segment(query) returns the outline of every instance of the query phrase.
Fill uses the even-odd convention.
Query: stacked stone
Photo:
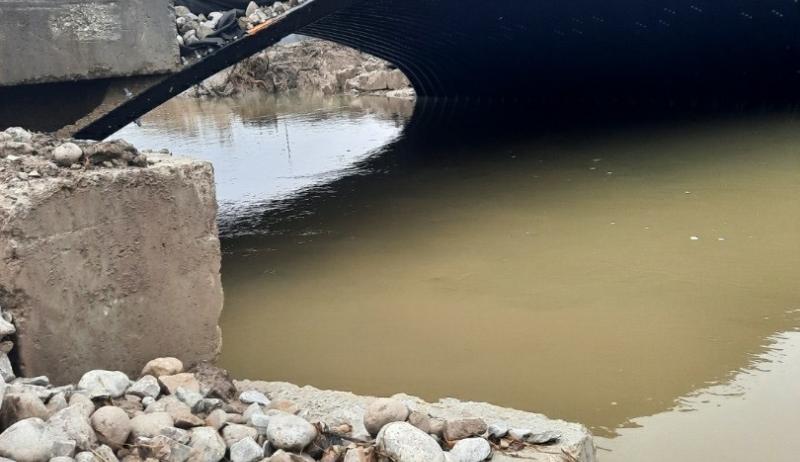
[[[18,127],[13,127],[0,132],[0,180],[8,181],[14,176],[21,180],[25,180],[51,176],[58,176],[63,168],[73,169],[126,167],[131,166],[143,167],[147,165],[147,156],[125,141],[115,140],[100,142],[61,139],[45,134],[31,132]]]
[[[234,462],[374,462],[383,461],[408,462],[480,462],[490,458],[494,448],[512,450],[521,445],[553,443],[560,437],[556,433],[536,434],[526,429],[509,429],[500,423],[489,426],[480,418],[439,419],[413,409],[402,401],[394,399],[376,399],[365,410],[362,422],[369,435],[354,435],[352,425],[346,424],[330,427],[322,422],[311,422],[302,417],[303,411],[291,401],[270,398],[264,393],[254,390],[239,391],[226,372],[208,364],[202,364],[187,372],[177,358],[161,358],[148,362],[135,382],[119,371],[94,370],[85,374],[76,386],[52,387],[46,377],[31,379],[12,379],[3,387],[0,411],[0,456],[20,462],[109,462],[120,461],[217,462],[225,459]]]

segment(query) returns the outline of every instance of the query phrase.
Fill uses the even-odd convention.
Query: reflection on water
[[[600,460],[604,462],[621,462],[638,461],[659,462],[715,460],[722,461],[782,461],[795,460],[800,448],[800,440],[793,435],[800,424],[800,401],[796,385],[800,372],[800,332],[790,332],[774,336],[768,351],[755,357],[753,365],[736,374],[730,382],[700,389],[679,400],[676,409],[651,416],[638,418],[633,421],[639,428],[622,428],[620,438],[599,440]]]
[[[226,293],[222,364],[238,376],[279,380],[381,395],[403,391],[431,398],[450,396],[489,401],[585,423],[598,434],[617,438],[601,441],[603,460],[657,460],[649,454],[675,454],[673,447],[691,439],[693,451],[677,460],[719,460],[719,442],[704,444],[702,422],[761,420],[764,415],[723,397],[706,396],[710,386],[762,376],[776,388],[794,389],[800,370],[789,368],[778,374],[745,368],[774,357],[762,357],[771,336],[800,327],[800,215],[796,201],[800,194],[800,122],[789,113],[589,130],[544,130],[513,142],[478,129],[441,140],[442,127],[418,122],[401,137],[371,157],[363,157],[373,145],[353,153],[354,172],[287,198],[279,187],[257,200],[247,197],[242,221],[232,217],[228,229],[241,225],[247,233],[224,238],[223,277]],[[224,149],[241,159],[277,156],[282,134],[250,123],[234,109],[227,129],[191,131],[208,123],[206,113],[186,114],[185,132],[167,127],[169,117],[158,112],[145,120],[146,129],[129,129],[175,150],[177,135],[194,140],[204,153]],[[794,438],[789,417],[759,422],[749,428],[753,442],[768,434]],[[763,449],[737,440],[735,460],[763,460]],[[797,409],[787,393],[760,395],[774,408]],[[326,153],[354,142],[367,131],[329,138]],[[225,175],[233,158],[215,158],[220,185],[235,181]],[[374,123],[396,130],[399,111],[374,117]],[[355,101],[327,114],[334,127]],[[797,450],[783,445],[769,454],[791,458]],[[743,438],[733,424],[718,426],[732,438]],[[321,155],[313,151],[292,150],[292,159]],[[387,129],[383,142],[398,133]]]
[[[374,97],[356,98],[288,95],[277,98],[271,95],[252,94],[245,97],[211,101],[178,98],[171,101],[144,118],[141,127],[131,125],[114,135],[134,143],[139,148],[157,150],[167,146],[174,154],[187,155],[212,161],[215,169],[223,232],[231,230],[224,225],[233,217],[238,220],[238,232],[244,232],[243,221],[251,210],[261,210],[253,205],[276,200],[302,189],[325,183],[345,173],[348,166],[397,136],[413,108],[413,101]]]

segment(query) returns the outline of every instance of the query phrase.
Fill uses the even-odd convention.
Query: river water
[[[530,136],[500,137],[479,131],[441,141],[442,127],[420,123],[404,131],[413,109],[411,102],[378,98],[289,96],[205,101],[175,100],[143,118],[142,127],[129,126],[119,135],[142,147],[162,148],[213,161],[217,175],[226,298],[222,321],[224,345],[221,363],[237,376],[291,382],[378,395],[406,392],[432,399],[447,396],[491,402],[584,423],[597,435],[600,461],[794,460],[800,448],[796,432],[800,419],[800,243],[800,117],[784,112],[686,119],[578,130],[531,130]]]

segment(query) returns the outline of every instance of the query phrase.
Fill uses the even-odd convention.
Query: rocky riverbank
[[[95,370],[85,373],[77,384],[55,387],[45,377],[14,379],[0,387],[3,401],[0,410],[0,456],[20,462],[198,461],[267,462],[366,462],[370,461],[421,462],[478,462],[486,460],[595,461],[592,438],[583,427],[481,403],[464,403],[450,399],[432,405],[406,394],[388,398],[358,397],[349,393],[324,391],[282,383],[233,381],[227,372],[204,362],[186,371],[182,362],[175,358],[161,358],[148,362],[134,381],[119,371]]]
[[[383,60],[347,47],[317,39],[306,39],[293,43],[276,45],[206,80],[185,93],[190,96],[201,97],[222,97],[252,91],[276,93],[294,90],[327,94],[347,93],[384,95],[393,97],[414,98],[414,92],[408,80],[402,72]]]

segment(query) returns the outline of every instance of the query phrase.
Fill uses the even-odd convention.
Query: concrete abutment
[[[56,383],[75,382],[89,369],[121,370],[135,377],[144,363],[156,356],[176,356],[188,364],[216,358],[222,342],[218,324],[223,298],[220,274],[220,250],[216,222],[216,204],[213,171],[210,163],[167,157],[144,168],[109,168],[73,171],[68,175],[12,181],[0,184],[0,305],[13,313],[18,334],[15,350],[20,371],[25,376],[47,375]]]

